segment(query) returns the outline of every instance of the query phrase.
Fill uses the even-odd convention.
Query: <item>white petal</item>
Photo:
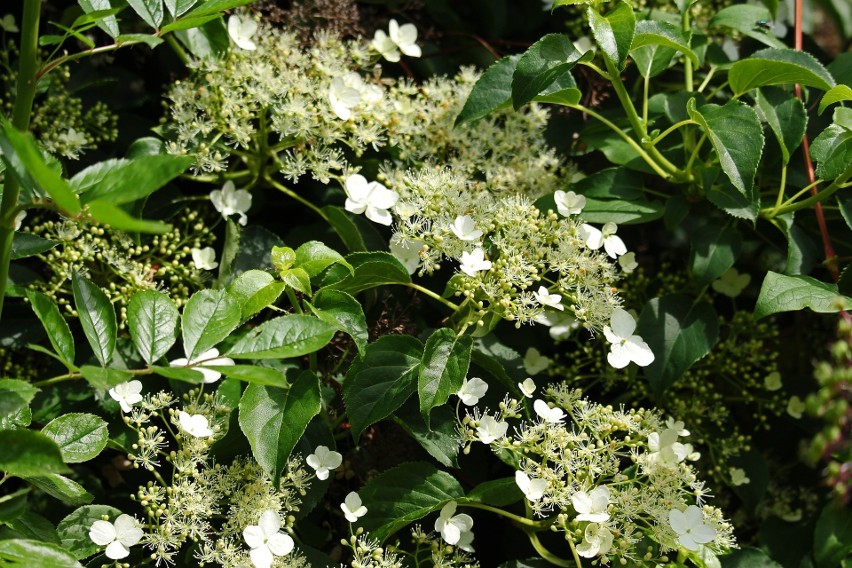
[[[616,344],[611,345],[611,350],[607,357],[609,364],[616,369],[621,369],[629,365],[631,360],[629,352],[620,344],[616,343]]]
[[[249,555],[252,562],[256,568],[270,568],[274,559],[273,555],[269,548],[265,545],[262,545],[254,548],[250,551]]]
[[[577,513],[589,513],[592,509],[592,498],[584,491],[578,491],[572,495],[571,500],[574,508]]]
[[[273,510],[267,510],[262,513],[259,521],[259,525],[258,525],[266,536],[272,535],[278,532],[281,526],[281,522],[279,514]]]
[[[683,513],[685,523],[688,528],[693,528],[698,526],[702,524],[703,520],[703,514],[700,508],[694,505],[690,505]]]
[[[386,226],[390,226],[393,220],[391,213],[387,210],[374,207],[368,206],[366,210],[366,217],[372,221]]]
[[[344,189],[347,195],[354,200],[363,201],[367,198],[370,188],[366,178],[359,174],[352,174],[345,180]]]
[[[613,333],[613,332],[609,326],[604,326],[603,331],[605,337],[611,344],[619,343],[622,338]]]
[[[587,224],[583,224],[580,228],[580,234],[588,247],[594,250],[599,249],[603,244],[603,234],[599,229]]]
[[[635,330],[636,326],[636,322],[631,314],[622,308],[614,308],[611,318],[611,328],[614,334],[622,338],[627,338],[631,336]]]
[[[416,41],[418,32],[415,26],[411,22],[398,27],[398,30],[394,39],[401,49],[406,46],[412,46]]]
[[[637,335],[633,335],[628,340],[624,346],[632,360],[639,366],[648,366],[655,360],[655,356],[649,346]]]
[[[451,522],[446,523],[441,531],[441,536],[448,544],[452,545],[456,544],[460,540],[461,532],[459,528]]]
[[[607,254],[611,258],[615,258],[626,253],[627,249],[621,238],[615,235],[611,235],[604,239],[604,248]]]
[[[699,549],[699,545],[695,541],[690,533],[684,533],[679,535],[678,539],[681,545],[685,548],[692,551],[696,551]]]
[[[98,520],[91,525],[89,533],[89,538],[96,544],[100,546],[104,546],[109,544],[115,540],[117,535],[114,525],[108,521]]]
[[[716,533],[714,529],[704,524],[701,524],[690,531],[691,536],[697,543],[702,544],[708,543],[714,540],[716,536]]]
[[[461,532],[466,532],[472,529],[473,523],[473,518],[466,514],[460,514],[455,516],[451,519],[451,523],[459,528]]]
[[[294,547],[294,540],[289,535],[279,532],[268,537],[267,546],[272,554],[279,556],[284,556],[290,553]]]
[[[669,523],[671,527],[676,533],[681,534],[685,532],[690,528],[684,513],[676,509],[672,509],[669,513]]]
[[[130,552],[128,547],[127,547],[119,541],[116,540],[108,545],[105,551],[105,555],[109,558],[115,560],[124,558],[128,556]]]
[[[399,48],[402,53],[410,57],[421,57],[422,53],[421,49],[418,45],[414,44],[408,45],[400,45]]]
[[[246,543],[250,548],[254,549],[263,545],[266,538],[261,528],[256,525],[248,525],[243,532],[243,537]]]
[[[439,514],[439,519],[447,520],[451,518],[454,514],[457,508],[457,503],[454,501],[450,501],[443,506]]]

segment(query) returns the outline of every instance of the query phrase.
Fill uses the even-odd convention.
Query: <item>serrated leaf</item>
[[[191,361],[223,340],[240,324],[241,311],[233,296],[225,290],[203,290],[193,295],[185,305],[181,320],[184,351],[187,358]]]
[[[728,73],[729,86],[737,96],[762,86],[797,83],[827,91],[835,85],[835,81],[828,71],[811,55],[801,51],[790,49],[767,48],[733,64]]]
[[[144,290],[133,295],[128,306],[127,316],[129,332],[138,353],[149,366],[157,360],[168,352],[177,339],[180,315],[175,305],[165,294],[151,290]]]
[[[104,200],[96,200],[91,202],[87,205],[89,214],[96,220],[113,228],[132,233],[139,233],[162,234],[170,231],[173,227],[165,222],[142,219],[133,216],[120,207]]]
[[[354,270],[344,258],[341,254],[318,241],[309,241],[298,247],[295,251],[295,265],[303,270],[308,274],[310,278],[317,276],[329,266],[338,263],[348,268],[352,273]]]
[[[59,242],[46,239],[29,233],[15,232],[12,245],[10,258],[13,260],[30,257],[50,250],[59,244]]]
[[[164,0],[165,6],[171,15],[176,18],[181,16],[189,10],[196,4],[198,0]]]
[[[257,359],[298,357],[319,350],[329,342],[337,331],[335,327],[315,317],[304,315],[286,315],[268,321],[251,330],[239,339],[228,352],[228,357]]]
[[[207,0],[198,5],[197,7],[187,14],[187,17],[195,18],[196,17],[222,13],[223,11],[228,10],[249,4],[253,0]]]
[[[163,5],[163,0],[127,0],[128,3],[139,16],[149,25],[154,28],[158,28],[162,22],[164,14]]]
[[[676,50],[660,45],[647,45],[631,51],[631,55],[641,76],[647,78],[652,78],[667,70],[671,65],[677,52]]]
[[[574,46],[572,41],[565,34],[548,34],[533,44],[521,57],[518,61],[512,77],[511,90],[512,106],[517,110],[548,88],[560,77],[569,72],[581,55]]]
[[[705,225],[692,233],[690,238],[691,242],[690,268],[694,279],[701,285],[706,285],[718,278],[733,266],[740,253],[742,242],[740,234],[734,227],[713,225]]]
[[[68,552],[59,546],[51,543],[47,543],[35,540],[23,539],[0,540],[0,559],[3,565],[11,567],[17,566],[29,568],[83,568],[81,564]]]
[[[432,408],[446,403],[450,395],[456,392],[461,388],[469,367],[473,342],[470,336],[457,337],[451,329],[443,328],[434,332],[429,338],[426,343],[418,377],[418,392],[420,403],[420,410],[428,428],[430,424],[430,412]]]
[[[85,505],[91,502],[95,498],[84,487],[75,481],[59,474],[48,474],[39,476],[25,477],[28,482],[38,489],[68,505],[75,506]]]
[[[212,365],[204,367],[219,372],[229,378],[258,385],[282,388],[286,388],[289,384],[283,372],[277,369],[255,365],[224,365],[220,366]]]
[[[390,335],[381,337],[367,347],[363,360],[353,362],[347,374],[343,386],[343,395],[353,437],[357,441],[364,429],[374,423],[385,418],[400,407],[417,389],[417,379],[424,346],[415,338],[403,335]]]
[[[113,9],[109,0],[78,0],[79,5],[82,7],[84,12],[88,14]],[[119,29],[117,20],[114,14],[98,18],[97,23],[98,27],[105,31],[110,37],[114,38],[119,35]]]
[[[762,153],[764,142],[763,131],[755,111],[750,107],[739,101],[730,101],[723,106],[712,104],[703,105],[696,109],[694,99],[691,99],[687,106],[690,117],[701,125],[705,133],[710,140],[717,155],[722,169],[736,188],[745,196],[749,195],[752,189],[756,172]]]
[[[288,457],[311,420],[321,409],[321,402],[318,377],[309,371],[304,371],[298,376],[289,389],[285,389],[249,384],[244,392],[239,405],[239,421],[240,427],[250,444],[255,459],[277,486],[280,475],[287,462]]]
[[[756,101],[759,108],[779,143],[782,153],[782,161],[786,166],[789,162],[791,154],[800,145],[807,127],[807,113],[801,100],[794,95],[773,87],[767,87],[757,90]]]
[[[120,510],[106,505],[87,505],[78,508],[59,522],[57,529],[63,547],[70,552],[79,560],[93,555],[102,548],[93,542],[89,536],[89,530],[93,523],[105,517],[114,520],[122,514]]]
[[[831,501],[822,511],[817,521],[814,533],[814,554],[818,568],[831,568],[837,566],[842,566],[852,553],[852,513],[848,508],[839,506]]]
[[[105,391],[121,383],[131,380],[134,376],[130,372],[118,369],[84,365],[80,368],[80,372],[88,383],[97,389]]]
[[[810,155],[817,163],[816,173],[818,177],[827,180],[832,180],[844,174],[849,170],[852,163],[852,132],[836,124],[831,124],[814,139],[810,147]]]
[[[699,65],[698,58],[689,45],[689,40],[677,26],[669,23],[656,20],[642,20],[637,23],[631,48],[631,52],[645,46],[659,46],[669,48],[681,52],[691,60],[695,66]]]
[[[23,408],[26,408],[39,390],[26,381],[15,379],[2,378],[0,381],[0,418],[5,418],[13,415]]]
[[[513,76],[517,67],[520,56],[516,55],[505,57],[489,66],[474,85],[461,111],[454,122],[456,126],[483,118],[495,110],[511,105]]]
[[[394,421],[427,451],[433,458],[446,467],[459,467],[457,458],[461,447],[461,440],[458,434],[458,420],[453,409],[446,406],[433,409],[431,416],[431,423],[428,428],[419,412],[417,402],[412,398],[397,411],[394,416]]]
[[[21,429],[19,430],[0,430],[0,446],[3,450],[0,454],[0,470],[11,475],[22,476],[37,476],[49,473],[66,473],[70,471],[64,463],[60,450],[54,441],[42,433],[30,430]]]
[[[116,314],[112,304],[101,288],[76,272],[72,274],[72,286],[76,309],[79,315],[79,319],[85,335],[92,348],[94,355],[104,368],[110,363],[115,347],[117,332]]]
[[[322,208],[325,218],[341,239],[346,247],[350,252],[364,252],[367,250],[362,236],[357,227],[345,210],[339,207],[329,205]]]
[[[827,91],[820,101],[818,112],[821,115],[827,107],[838,102],[852,101],[852,89],[850,86],[843,84],[839,84]]]
[[[609,11],[605,16],[600,14],[595,7],[590,6],[587,10],[590,28],[594,37],[606,58],[619,70],[624,70],[628,54],[631,48],[636,28],[635,16],[631,5],[626,2],[620,1],[613,10]]]
[[[42,433],[52,439],[59,447],[65,463],[81,463],[92,459],[98,455],[106,446],[109,436],[106,422],[99,417],[92,414],[82,413],[70,413],[61,415],[44,426]]]
[[[84,204],[99,200],[118,205],[133,202],[148,196],[185,171],[193,162],[193,157],[163,154],[145,156],[130,160],[109,160],[89,167],[77,174],[72,182],[78,191],[82,191],[81,200]]]
[[[56,304],[45,295],[35,290],[27,290],[27,297],[34,311],[44,327],[54,351],[66,362],[73,365],[75,356],[75,346],[74,339],[67,322],[59,310]]]
[[[310,307],[311,311],[320,319],[332,325],[351,336],[360,354],[363,356],[366,349],[369,337],[369,332],[362,306],[354,297],[344,292],[336,290],[322,290],[313,299],[313,303]]]
[[[467,501],[486,504],[497,507],[505,507],[519,501],[524,498],[524,495],[518,486],[514,477],[505,478],[488,481],[481,483],[469,492],[462,502]]]
[[[27,511],[7,525],[16,532],[20,537],[49,543],[59,545],[61,544],[55,528],[49,520],[42,516],[32,512]]]
[[[375,538],[382,541],[408,524],[438,510],[448,501],[460,499],[465,495],[460,484],[450,475],[425,462],[409,462],[386,471],[369,481],[358,493],[370,513],[361,519],[361,525]]]
[[[590,223],[602,223],[613,222],[617,224],[635,224],[646,223],[663,217],[664,207],[662,203],[639,200],[627,201],[622,199],[606,200],[587,197],[582,213],[583,220]]]
[[[757,22],[763,20],[767,21],[773,19],[768,8],[751,4],[737,4],[725,8],[716,13],[710,20],[709,25],[713,27],[723,26],[732,28],[751,38],[771,47],[786,49],[786,45],[771,33],[757,26]]]
[[[392,255],[386,252],[361,252],[348,255],[346,259],[354,270],[354,274],[346,268],[340,265],[330,267],[323,281],[322,289],[330,289],[339,290],[354,295],[362,291],[382,285],[397,284],[409,284],[411,280],[408,270]]]
[[[252,316],[276,301],[285,288],[285,283],[275,281],[274,277],[266,271],[253,269],[240,274],[227,288],[228,292],[233,296],[240,307],[241,314],[240,321],[246,321]]]
[[[306,271],[298,267],[285,270],[279,272],[279,275],[285,285],[309,297],[312,295],[312,291],[310,277]]]
[[[754,315],[756,320],[775,313],[800,310],[806,308],[818,313],[832,313],[852,309],[852,298],[840,295],[835,284],[824,283],[808,276],[797,275],[789,276],[769,271],[764,279],[755,308]]]
[[[644,369],[653,393],[659,398],[671,386],[697,361],[707,355],[716,342],[718,335],[718,317],[711,304],[703,303],[694,304],[692,299],[679,293],[651,300],[642,311],[637,326],[637,332],[647,343],[655,355],[655,360]]]

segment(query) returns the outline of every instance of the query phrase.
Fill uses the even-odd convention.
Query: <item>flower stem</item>
[[[543,559],[552,564],[565,568],[572,568],[572,563],[557,556],[545,548],[538,538],[536,533],[529,531],[528,530],[527,535],[533,547]],[[573,565],[577,568],[583,568],[575,552],[575,557]],[[572,552],[573,550],[573,542],[572,544]]]
[[[295,200],[301,203],[312,210],[324,220],[330,224],[331,222],[325,213],[321,209],[292,190],[274,180],[266,171],[263,176],[264,180],[272,186]]]
[[[443,304],[454,311],[459,311],[459,306],[429,289],[417,284],[413,282],[403,284],[406,286],[414,290],[418,291]]]
[[[488,511],[510,519],[515,522],[529,528],[526,530],[542,530],[552,524],[552,519],[544,519],[537,521],[511,513],[499,508],[493,507],[482,503],[470,502],[465,503],[459,503],[460,506],[475,508]]]

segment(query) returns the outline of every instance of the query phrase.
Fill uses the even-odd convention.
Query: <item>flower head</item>
[[[363,82],[359,74],[355,72],[351,72],[339,77],[334,78],[331,83],[328,90],[329,101],[336,116],[342,120],[348,120],[351,116],[351,110],[357,106],[361,101],[361,90],[363,87]]]
[[[420,252],[423,248],[424,244],[421,240],[408,240],[396,234],[391,239],[389,246],[391,254],[408,270],[409,274],[413,274],[419,266],[421,261]]]
[[[729,473],[731,480],[731,485],[736,486],[745,485],[750,483],[750,478],[746,475],[745,471],[741,468],[729,467]]]
[[[522,393],[526,398],[532,398],[533,395],[536,389],[536,385],[532,378],[527,378],[522,382],[517,384]]]
[[[451,545],[455,545],[460,542],[463,533],[471,531],[473,524],[473,520],[469,515],[465,514],[454,515],[457,508],[457,503],[453,500],[444,505],[440,512],[439,516],[435,523],[435,530],[440,533],[445,542]]]
[[[629,274],[633,272],[638,267],[638,263],[636,261],[634,252],[628,252],[618,257],[618,261],[619,265],[624,273]]]
[[[573,507],[578,514],[575,520],[582,521],[590,521],[596,523],[602,523],[609,519],[610,515],[606,512],[610,497],[610,492],[608,486],[599,486],[588,493],[584,491],[578,491],[573,494],[571,498]]]
[[[600,230],[588,224],[583,224],[580,228],[580,233],[586,244],[591,249],[596,250],[603,246],[607,254],[611,258],[615,258],[627,252],[626,246],[620,237],[616,236],[617,227],[616,223],[608,222]]]
[[[109,558],[115,560],[127,557],[130,553],[129,548],[139,542],[143,536],[143,531],[137,527],[135,519],[128,514],[120,514],[113,523],[103,520],[97,520],[90,526],[89,537],[97,546],[106,546],[105,555]]]
[[[202,249],[192,248],[191,251],[193,262],[198,270],[214,270],[219,264],[215,259],[215,250],[211,247],[206,247]]]
[[[551,408],[544,400],[538,399],[533,404],[534,410],[538,416],[542,418],[545,421],[551,423],[559,423],[564,419],[565,413],[561,408],[557,407]]]
[[[388,189],[383,185],[374,181],[369,183],[361,174],[352,174],[345,181],[344,187],[347,197],[345,204],[345,209],[350,212],[356,214],[366,213],[367,218],[377,223],[388,226],[392,223],[392,217],[389,211],[396,203],[399,197],[397,193]]]
[[[397,62],[400,60],[400,52],[411,57],[421,57],[421,52],[420,47],[416,45],[417,33],[416,27],[411,23],[400,26],[395,19],[391,19],[389,25],[389,35],[382,30],[377,30],[371,45],[388,61]]]
[[[236,15],[231,15],[228,20],[228,33],[232,41],[240,48],[249,51],[257,50],[256,44],[251,39],[256,33],[258,26],[256,21],[250,17],[243,19]]]
[[[17,27],[14,15],[10,14],[5,14],[0,21],[0,26],[5,32],[10,33],[19,33],[19,28]]]
[[[141,393],[142,387],[142,383],[136,379],[116,385],[107,392],[114,400],[118,401],[123,412],[130,412],[133,405],[143,400]]]
[[[703,523],[703,513],[696,505],[691,505],[684,511],[673,509],[669,511],[669,523],[671,527],[678,536],[678,541],[680,545],[689,550],[694,551],[699,550],[701,544],[705,544],[714,540],[716,536],[715,530],[711,527]]]
[[[711,287],[717,292],[732,298],[736,297],[744,290],[751,280],[751,276],[746,273],[740,274],[736,269],[732,267],[722,274],[721,277],[711,283]]]
[[[616,307],[611,317],[610,326],[604,326],[604,335],[611,344],[610,351],[607,358],[610,365],[617,369],[625,368],[631,361],[643,367],[651,364],[654,360],[654,355],[650,348],[639,335],[633,334],[637,323],[627,311]]]
[[[256,568],[270,568],[274,560],[274,556],[285,556],[293,550],[295,544],[293,539],[288,535],[279,531],[281,527],[281,520],[279,514],[273,510],[266,510],[261,514],[258,525],[248,525],[243,532],[244,540],[251,550],[249,554],[251,560]]]
[[[551,359],[543,355],[534,347],[529,347],[526,352],[523,361],[524,368],[527,373],[531,375],[535,375],[547,369],[551,363]]]
[[[490,415],[484,415],[480,420],[476,430],[481,442],[488,444],[505,437],[509,426],[507,422],[503,421],[498,421]]]
[[[345,518],[351,523],[356,522],[358,519],[366,514],[368,510],[363,504],[357,492],[349,492],[344,501],[340,506],[344,513]]]
[[[782,386],[782,378],[781,374],[777,371],[773,371],[768,375],[764,378],[764,386],[766,390],[773,391],[779,390]]]
[[[529,501],[536,501],[542,498],[547,488],[547,482],[545,479],[531,478],[523,471],[515,471],[515,480],[517,485]]]
[[[221,190],[214,190],[210,192],[209,196],[212,203],[218,212],[226,219],[234,214],[240,215],[239,224],[245,226],[247,222],[246,212],[250,209],[252,201],[252,196],[247,190],[236,190],[233,181],[228,180],[223,186]]]
[[[191,415],[184,411],[180,411],[178,415],[179,424],[181,429],[190,435],[196,438],[209,437],[213,435],[213,431],[209,426],[208,418],[200,414]]]
[[[467,275],[471,277],[475,277],[477,272],[490,270],[492,266],[491,261],[485,260],[485,254],[483,249],[477,246],[472,253],[464,252],[462,253],[460,261],[460,270]]]
[[[793,395],[789,400],[786,410],[788,415],[795,419],[801,419],[804,411],[806,407],[805,403],[797,396]]]
[[[605,554],[612,547],[613,537],[611,531],[601,524],[595,523],[590,523],[585,529],[583,542],[577,546],[577,552],[581,557],[588,558],[592,558],[596,556]]]
[[[466,241],[474,241],[480,238],[483,234],[483,232],[475,227],[473,218],[469,215],[462,216],[457,216],[456,218],[450,227],[451,231],[461,240]]]
[[[314,453],[307,456],[306,463],[316,471],[317,478],[321,480],[327,479],[331,470],[334,470],[342,464],[342,455],[335,451],[331,451],[327,446],[321,445],[315,449]]]
[[[26,210],[20,210],[16,215],[13,222],[13,227],[15,231],[20,230],[23,220],[28,216]]]
[[[469,380],[465,379],[460,389],[456,394],[466,406],[472,406],[477,404],[480,398],[484,396],[488,388],[488,384],[481,379],[475,377]]]
[[[559,190],[554,193],[554,200],[559,214],[565,217],[580,214],[586,203],[586,199],[583,195],[579,195],[572,191],[566,192]]]
[[[668,428],[661,433],[654,432],[648,435],[648,446],[652,453],[649,456],[649,460],[653,463],[657,463],[671,465],[681,462],[689,455],[690,449],[685,445],[677,441],[678,435],[678,431],[672,428]]]
[[[203,383],[208,384],[213,383],[219,380],[222,374],[218,371],[201,366],[195,367],[200,363],[211,366],[231,366],[235,364],[233,359],[226,357],[219,357],[219,352],[217,348],[212,348],[200,354],[197,358],[191,360],[187,358],[179,358],[169,362],[169,367],[191,367],[203,374]]]
[[[541,305],[548,306],[560,311],[564,310],[564,307],[561,303],[562,296],[558,294],[550,294],[546,287],[540,286],[539,290],[534,293],[534,297]]]
[[[549,327],[549,334],[553,340],[563,340],[569,337],[572,332],[579,327],[580,323],[573,315],[565,313],[553,312],[543,312],[534,317],[535,322]]]

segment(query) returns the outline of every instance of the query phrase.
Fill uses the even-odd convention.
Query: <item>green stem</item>
[[[694,121],[690,119],[686,119],[673,125],[664,131],[651,141],[650,144],[652,146],[657,144],[670,134],[680,128],[687,125],[698,124]]]
[[[190,58],[186,52],[176,39],[173,34],[166,34],[164,38],[166,42],[172,49],[180,59],[184,65],[189,65],[190,61]]]
[[[775,208],[770,211],[762,210],[760,215],[772,218],[790,212],[796,211],[802,209],[808,208],[823,201],[841,189],[852,186],[852,183],[848,183],[840,182],[839,179],[834,181],[831,185],[817,194],[805,200],[794,203],[790,203],[779,208]]]
[[[542,530],[552,524],[552,519],[544,519],[540,521],[535,521],[531,519],[510,513],[502,509],[490,506],[482,503],[470,502],[466,503],[460,503],[461,506],[475,508],[488,511],[510,519],[515,522],[524,526],[532,530]]]
[[[575,562],[578,568],[581,566],[581,562],[575,545],[573,541],[573,539],[567,539]]]
[[[458,311],[460,307],[447,299],[428,289],[413,282],[403,284],[406,286],[422,293],[439,302],[443,304],[454,311]]]
[[[697,92],[702,92],[707,86],[710,82],[715,73],[716,68],[712,66],[707,73],[706,77],[698,87]]]
[[[575,552],[575,561],[572,563],[557,556],[545,548],[538,538],[536,534],[532,532],[527,532],[527,535],[533,547],[543,559],[552,564],[565,568],[571,568],[573,564],[576,568],[582,568],[582,565],[577,557]]]
[[[17,81],[17,90],[12,115],[12,124],[16,129],[26,132],[29,128],[37,80],[36,75],[38,63],[38,34],[40,11],[40,0],[25,0],[21,27],[20,54]],[[12,245],[14,234],[15,215],[13,213],[18,204],[20,186],[13,176],[7,175],[6,182],[0,206],[0,315],[1,315],[8,279]]]
[[[775,210],[782,208],[785,192],[787,172],[787,165],[786,163],[782,165],[781,176],[781,180],[779,185],[779,189],[776,201]]]
[[[707,137],[705,132],[702,136],[694,146],[686,167],[686,171],[692,171],[692,167],[696,159],[703,144]]]
[[[68,55],[63,56],[49,62],[39,69],[36,75],[36,83],[48,73],[57,67],[70,62],[90,56],[115,51],[123,47],[144,43],[143,41],[137,40],[125,40],[127,41],[118,42],[111,44],[97,47]],[[166,36],[167,39],[172,36]]]
[[[263,177],[265,181],[275,188],[314,211],[318,215],[324,220],[330,224],[332,223],[325,213],[318,207],[290,189],[274,180],[268,173],[264,173]]]
[[[694,88],[693,73],[692,60],[688,57],[684,57],[684,77],[685,89],[691,92]],[[691,7],[689,3],[683,13],[682,20],[682,29],[685,37],[689,37],[690,27],[691,29],[690,18],[690,11]]]

